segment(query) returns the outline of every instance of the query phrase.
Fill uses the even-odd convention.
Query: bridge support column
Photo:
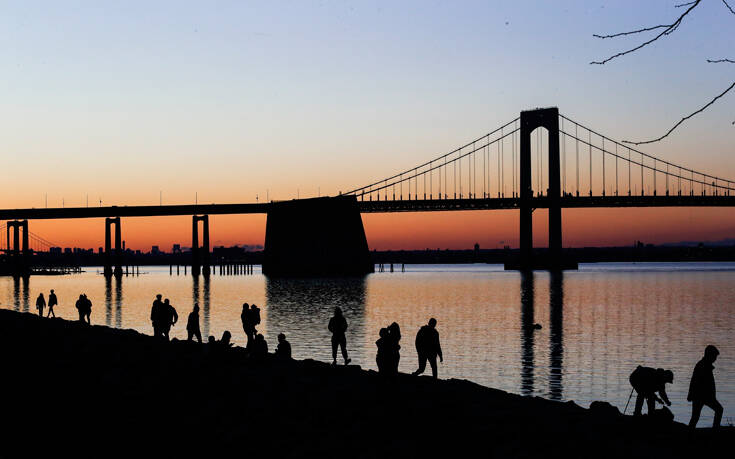
[[[121,236],[121,222],[120,217],[109,217],[105,219],[105,256],[104,275],[109,276],[113,275],[118,276],[122,276],[122,259]],[[115,226],[115,244],[114,251],[113,253],[111,233],[112,226]],[[114,271],[113,268],[113,262],[114,264]]]
[[[14,220],[7,222],[6,229],[7,254],[11,261],[12,268],[11,268],[13,275],[25,275],[29,274],[30,261],[29,258],[31,253],[29,245],[29,241],[28,220]],[[11,242],[11,228],[12,230],[12,245]]]
[[[559,146],[559,116],[557,108],[548,108],[521,112],[520,121],[520,256],[517,267],[522,270],[528,270],[540,267],[551,269],[560,269],[564,264],[562,256],[561,176]],[[548,130],[548,161],[549,173],[548,182],[549,186],[547,195],[549,211],[549,258],[540,263],[534,259],[533,248],[533,225],[532,221],[533,203],[531,147],[531,133],[540,126]]]
[[[353,195],[327,198],[318,198],[272,203],[268,211],[264,255],[262,268],[264,275],[278,277],[297,276],[358,276],[373,272],[374,268],[369,251],[357,201]]]
[[[210,273],[210,252],[209,229],[209,224],[208,215],[204,215],[200,216],[194,215],[192,221],[192,274],[196,276],[202,273],[207,277]],[[201,220],[202,224],[202,246],[199,245],[199,230],[198,225]]]

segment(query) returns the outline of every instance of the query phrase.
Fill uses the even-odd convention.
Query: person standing
[[[163,309],[162,295],[157,293],[156,298],[153,302],[151,309],[150,319],[152,323],[153,329],[153,333],[154,337],[162,336]]]
[[[689,424],[690,427],[695,428],[699,419],[702,407],[706,405],[714,411],[714,415],[713,428],[719,428],[723,412],[723,407],[716,399],[716,390],[713,372],[714,367],[713,364],[719,354],[718,349],[713,345],[708,345],[705,349],[704,357],[695,365],[691,379],[687,400],[692,402],[692,415]]]
[[[189,314],[187,322],[187,341],[191,341],[192,337],[196,337],[201,345],[202,341],[199,323],[199,305],[194,305],[192,312]]]
[[[429,361],[432,371],[432,377],[437,380],[437,364],[436,359],[438,355],[440,362],[444,362],[440,343],[439,334],[435,327],[437,323],[436,319],[431,318],[427,325],[422,326],[417,333],[415,343],[418,355],[419,367],[412,375],[421,375],[425,370],[427,360]]]
[[[52,288],[49,295],[48,304],[48,308],[49,308],[47,316],[48,317],[52,316],[55,317],[54,309],[53,309],[58,303],[57,297],[55,294],[53,289]]]
[[[345,335],[348,325],[340,307],[335,307],[334,315],[330,320],[328,324],[328,329],[332,334],[331,342],[332,346],[333,365],[337,365],[337,348],[340,347],[344,360],[346,366],[351,362],[346,349],[346,335]]]
[[[85,294],[83,294],[84,314],[86,318],[87,325],[91,325],[91,319],[92,303]]]
[[[36,301],[36,307],[38,311],[39,316],[43,318],[43,310],[46,305],[46,302],[42,292],[40,293]]]
[[[255,329],[252,322],[250,311],[250,307],[248,303],[243,303],[242,307],[241,318],[243,329],[247,337],[246,348],[250,348],[253,342],[255,334]]]
[[[163,304],[162,315],[161,332],[167,341],[170,339],[169,336],[171,326],[175,325],[178,320],[178,315],[176,310],[170,303],[169,299],[166,298]]]
[[[78,299],[75,304],[75,306],[78,312],[79,320],[81,322],[87,322],[85,321],[85,317],[86,303],[83,294],[80,294]]]

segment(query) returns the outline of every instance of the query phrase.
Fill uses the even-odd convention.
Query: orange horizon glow
[[[630,246],[637,240],[652,244],[673,243],[683,241],[716,241],[735,237],[735,210],[727,208],[635,208],[631,209],[563,209],[563,247]],[[378,214],[363,214],[362,218],[370,250],[471,249],[476,242],[484,249],[503,248],[506,244],[512,248],[518,248],[518,212],[513,210],[485,210]],[[122,236],[127,248],[149,252],[154,244],[169,253],[174,243],[185,247],[191,246],[191,216],[168,216],[163,217],[131,217],[122,219]],[[29,221],[29,231],[61,247],[77,247],[96,250],[104,245],[104,219],[33,220]],[[263,245],[265,238],[266,215],[210,215],[210,246]],[[547,211],[540,209],[534,212],[534,246],[543,247],[548,245]]]

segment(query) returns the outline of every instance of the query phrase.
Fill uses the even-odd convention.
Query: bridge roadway
[[[155,216],[245,214],[267,214],[270,203],[247,203],[245,204],[214,204],[146,206],[123,206],[56,208],[6,209],[0,210],[0,220],[27,220],[120,217],[150,217]],[[561,208],[614,208],[637,207],[735,207],[735,196],[711,195],[632,196],[623,195],[619,196],[567,196],[560,198]],[[361,213],[418,212],[516,209],[520,208],[520,198],[483,198],[465,199],[449,199],[357,201]],[[549,198],[545,196],[532,198],[532,206],[536,208],[549,208]]]

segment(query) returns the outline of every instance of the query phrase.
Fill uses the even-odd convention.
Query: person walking
[[[198,342],[201,344],[202,342],[199,320],[199,306],[195,304],[192,311],[188,316],[186,330],[187,328],[187,341],[191,341],[193,337],[196,337]]]
[[[48,300],[48,312],[47,317],[51,316],[56,317],[53,309],[58,303],[57,297],[53,289],[51,289]]]
[[[178,319],[178,315],[176,310],[170,303],[169,299],[166,298],[163,304],[162,313],[161,332],[167,341],[170,339],[169,335],[171,327],[177,323]]]
[[[82,296],[83,297],[84,311],[84,316],[86,317],[86,321],[88,325],[91,325],[91,319],[92,303],[84,293]]]
[[[692,415],[689,424],[690,427],[695,428],[700,416],[702,407],[706,405],[714,411],[713,429],[719,427],[723,413],[723,408],[716,398],[716,390],[713,372],[714,368],[713,364],[719,354],[718,349],[713,345],[708,345],[705,349],[704,356],[695,366],[691,379],[687,400],[692,402]]]
[[[412,375],[421,375],[425,370],[427,359],[431,367],[433,379],[437,379],[437,364],[436,359],[438,355],[440,362],[444,362],[440,343],[439,334],[436,328],[437,320],[431,317],[427,325],[422,326],[417,333],[415,343],[418,355],[419,367]]]
[[[40,293],[36,301],[36,307],[38,311],[39,316],[43,318],[43,310],[46,306],[46,302],[43,293]]]
[[[346,366],[351,362],[346,349],[346,335],[345,335],[348,325],[340,307],[335,307],[334,315],[330,320],[328,324],[328,329],[332,334],[331,342],[332,346],[333,365],[337,365],[337,348],[340,347],[345,364]]]
[[[660,368],[656,369],[648,367],[638,366],[630,375],[629,380],[637,395],[636,403],[634,411],[634,416],[640,416],[642,413],[642,408],[644,400],[647,402],[648,415],[652,415],[655,410],[655,404],[657,401],[668,406],[672,406],[665,391],[665,383],[673,383],[673,372],[670,370],[665,370]],[[660,397],[656,395],[657,391]]]

